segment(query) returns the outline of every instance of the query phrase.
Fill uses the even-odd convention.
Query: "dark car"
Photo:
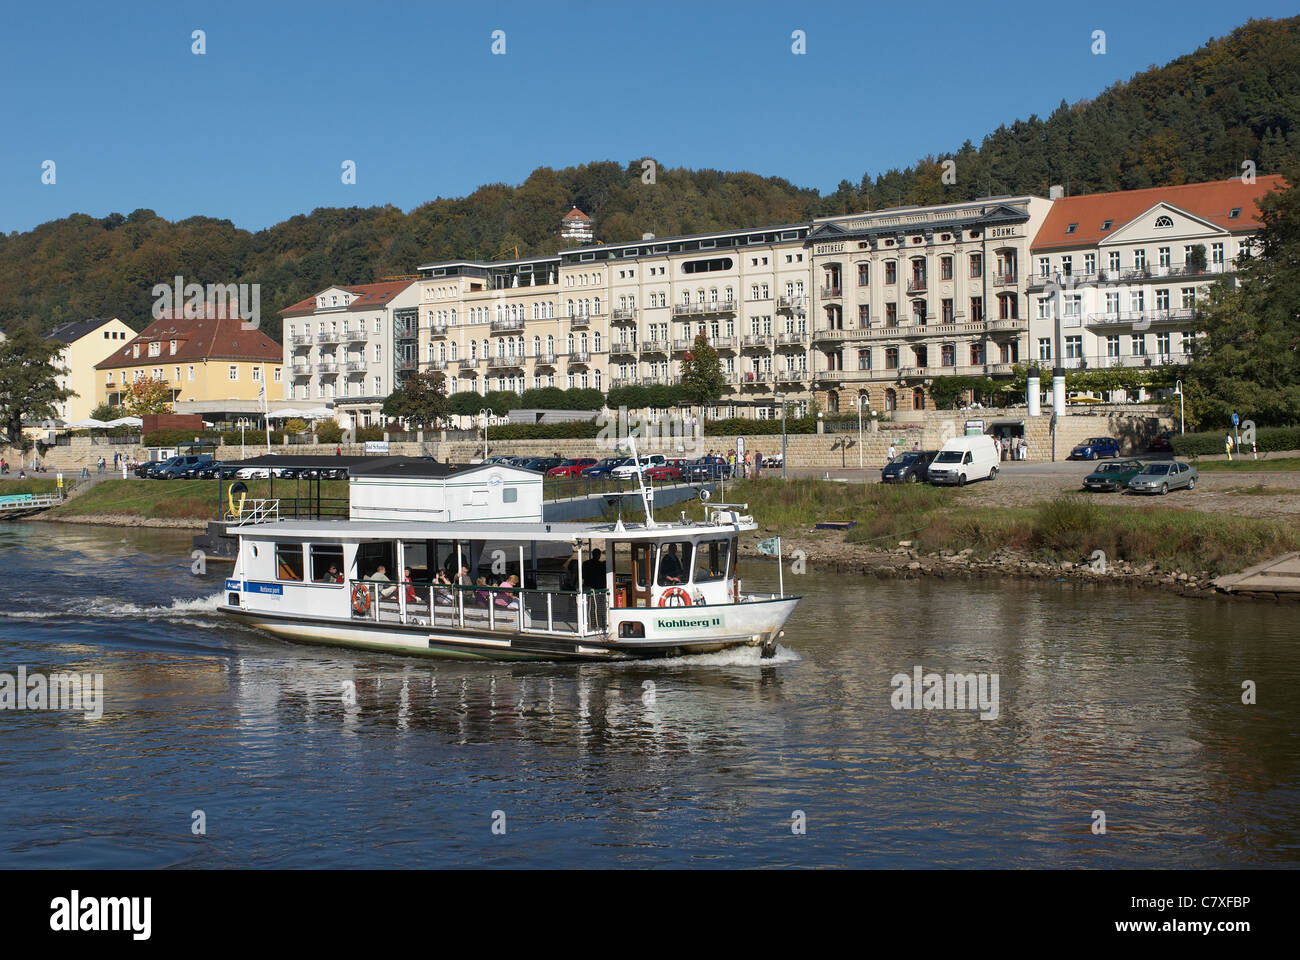
[[[1112,437],[1093,437],[1074,447],[1069,455],[1069,459],[1085,459],[1116,458],[1120,456],[1120,448],[1119,441]]]
[[[682,478],[690,480],[717,480],[730,476],[730,467],[723,458],[714,456],[707,456],[688,462],[682,469]]]
[[[928,481],[928,467],[939,451],[906,451],[895,456],[881,471],[881,479],[883,483],[912,483]]]
[[[625,464],[630,464],[633,458],[627,457],[604,458],[594,465],[586,468],[581,471],[581,476],[586,477],[605,477],[616,467]]]
[[[547,471],[547,476],[558,477],[578,477],[586,468],[596,465],[598,461],[594,458],[583,457],[567,459]]]
[[[1166,431],[1159,434],[1151,440],[1148,446],[1149,451],[1154,452],[1172,452],[1172,431]]]
[[[1140,460],[1119,460],[1099,466],[1097,470],[1085,477],[1083,483],[1083,489],[1089,491],[1112,492],[1125,489],[1132,478],[1142,471],[1144,465]]]
[[[546,474],[553,468],[558,466],[564,462],[563,458],[553,457],[534,457],[527,459],[523,462],[515,465],[527,469],[536,471]]]
[[[176,457],[174,462],[164,466],[155,471],[154,475],[156,478],[168,480],[172,479],[183,478],[187,472],[196,467],[200,467],[213,461],[213,457],[207,453],[202,455],[188,455]]]
[[[142,464],[137,475],[147,478],[157,478],[159,471],[175,465],[183,458],[176,456],[164,459],[165,460],[151,461]]]

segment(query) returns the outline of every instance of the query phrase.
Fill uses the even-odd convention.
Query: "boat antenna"
[[[639,491],[645,511],[645,527],[653,530],[656,526],[653,516],[653,493],[646,487],[642,470],[634,439],[629,434],[627,441],[634,463]]]

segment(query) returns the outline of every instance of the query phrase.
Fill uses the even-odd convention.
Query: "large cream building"
[[[50,332],[49,338],[64,345],[55,362],[65,371],[57,378],[58,387],[73,391],[74,395],[64,402],[55,405],[57,418],[65,423],[78,422],[89,418],[99,401],[98,379],[95,365],[103,360],[119,346],[135,337],[135,331],[118,319],[91,318],[83,321],[74,321],[60,325]]]
[[[1244,249],[1259,224],[1255,201],[1281,179],[1261,178],[1256,185],[1233,181],[1057,199],[1015,195],[925,207],[906,207],[786,225],[577,247],[550,256],[498,262],[449,261],[419,268],[419,366],[446,373],[448,392],[587,387],[599,389],[679,382],[682,358],[701,331],[719,352],[728,386],[709,416],[779,416],[781,400],[796,414],[814,400],[827,412],[918,410],[929,406],[929,387],[937,376],[1008,376],[1017,362],[1053,363],[1056,312],[1063,313],[1062,355],[1076,368],[1102,357],[1130,362],[1186,361],[1192,307]],[[1079,279],[1127,281],[1135,290],[1101,290],[1093,301],[1068,288],[1055,309],[1044,284],[1057,270]],[[1192,277],[1186,263],[1201,242],[1206,246],[1207,267]]]

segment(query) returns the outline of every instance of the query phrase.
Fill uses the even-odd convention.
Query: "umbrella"
[[[268,419],[274,419],[305,418],[305,412],[297,409],[290,408],[270,412],[266,414]]]
[[[87,419],[74,422],[66,425],[70,429],[80,429],[103,428],[107,427],[111,424],[92,418]]]
[[[124,426],[139,427],[143,426],[142,418],[131,416],[126,416],[108,422],[102,425],[111,428]]]
[[[319,407],[301,412],[305,419],[333,419],[335,415],[334,411],[325,407]]]

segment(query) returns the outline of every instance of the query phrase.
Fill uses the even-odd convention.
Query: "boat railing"
[[[236,525],[254,524],[280,520],[280,499],[247,499],[234,502],[237,509],[232,511],[227,511],[225,520]]]
[[[604,635],[608,624],[608,598],[605,590],[571,591],[516,587],[455,585],[428,581],[402,581],[358,579],[347,581],[353,617],[370,619],[378,623],[397,623],[540,634],[551,634],[583,637]]]

